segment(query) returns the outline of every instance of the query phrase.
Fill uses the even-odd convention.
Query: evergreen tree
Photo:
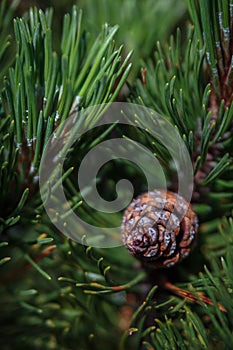
[[[233,0],[200,1],[162,0],[157,1],[119,0],[115,2],[105,0],[83,1],[69,9],[74,2],[33,2],[34,8],[25,8],[20,1],[7,2],[3,0],[0,5],[0,186],[0,237],[1,349],[139,349],[231,349],[233,345],[233,226],[232,131],[233,109],[232,66],[233,42]],[[145,265],[130,255],[124,246],[112,248],[98,248],[88,245],[83,234],[83,245],[63,235],[49,218],[40,194],[39,175],[41,161],[49,140],[56,127],[60,133],[69,117],[92,106],[104,106],[117,101],[122,101],[153,109],[169,122],[179,134],[188,150],[194,171],[194,188],[191,203],[199,221],[199,226],[196,246],[186,259],[170,268],[162,269]],[[71,209],[92,225],[119,224],[124,212],[104,215],[86,205],[76,184],[78,169],[86,153],[102,142],[116,136],[141,142],[163,165],[170,191],[175,190],[176,176],[166,148],[141,127],[126,127],[117,122],[95,127],[104,114],[102,108],[89,120],[80,119],[75,126],[76,131],[82,128],[82,123],[90,123],[94,128],[83,135],[70,147],[68,139],[62,150],[68,150],[61,181]],[[146,191],[144,174],[130,163],[121,159],[110,163],[98,173],[98,187],[105,199],[111,201],[116,197],[116,182],[123,176],[132,180],[136,195]],[[54,197],[59,183],[48,182],[47,198]],[[69,211],[60,218],[65,224],[69,217]],[[155,174],[155,169],[151,167],[150,172]],[[64,8],[69,12],[63,16]]]

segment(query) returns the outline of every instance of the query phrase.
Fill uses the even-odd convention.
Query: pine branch
[[[74,6],[72,16],[66,15],[64,19],[64,28],[61,43],[61,50],[59,54],[53,51],[53,41],[51,28],[52,18],[52,10],[47,10],[45,14],[39,9],[30,10],[28,19],[15,19],[14,24],[17,49],[15,66],[9,70],[9,76],[5,79],[1,99],[2,122],[1,133],[3,141],[1,150],[2,162],[2,180],[1,187],[3,191],[1,199],[2,218],[5,223],[3,229],[14,224],[16,219],[21,220],[18,215],[24,212],[24,222],[27,217],[25,213],[28,207],[36,207],[32,203],[37,203],[38,187],[38,170],[42,153],[47,142],[55,127],[64,122],[73,111],[95,104],[110,102],[115,99],[126,79],[130,69],[129,61],[130,55],[121,63],[122,47],[115,49],[113,39],[118,27],[109,28],[105,26],[95,41],[87,40],[81,27],[82,15]],[[5,201],[11,202],[10,208],[5,208]],[[32,215],[29,220],[36,220]]]
[[[187,1],[191,16],[193,21],[199,30],[198,31],[198,35],[201,41],[203,35],[203,40],[206,46],[206,50],[207,62],[211,71],[212,94],[211,95],[211,109],[213,112],[213,118],[217,120],[217,115],[218,107],[223,99],[226,106],[230,106],[232,101],[231,81],[232,71],[232,15],[232,1],[226,1],[222,2],[217,0],[213,2],[213,6],[208,3],[199,3],[191,0]],[[197,18],[196,13],[200,13]]]
[[[38,190],[38,171],[43,151],[50,136],[56,127],[60,125],[73,113],[86,107],[115,100],[127,77],[131,67],[129,63],[130,54],[122,60],[122,47],[115,48],[114,37],[118,28],[105,25],[97,37],[88,37],[82,27],[82,14],[74,7],[71,15],[65,15],[60,51],[53,51],[52,11],[48,9],[45,13],[37,9],[31,9],[27,17],[14,19],[16,46],[15,63],[4,79],[4,87],[1,93],[0,109],[1,117],[0,131],[1,143],[1,222],[1,235],[7,242],[0,260],[2,265],[8,261],[8,268],[3,270],[1,274],[2,287],[1,292],[4,296],[1,324],[5,339],[1,341],[1,347],[16,345],[8,320],[13,317],[17,320],[16,329],[20,336],[17,341],[26,348],[37,348],[46,344],[53,347],[56,343],[51,339],[51,329],[56,328],[56,336],[63,342],[62,337],[71,339],[75,345],[78,332],[83,340],[79,344],[85,346],[85,336],[92,342],[93,334],[104,334],[104,339],[109,339],[105,330],[107,310],[103,315],[102,321],[93,328],[90,312],[89,298],[74,288],[58,286],[56,280],[59,275],[69,275],[73,269],[75,273],[73,279],[81,281],[81,275],[86,280],[89,275],[92,284],[95,269],[90,262],[80,275],[77,271],[75,256],[69,263],[68,245],[51,226],[44,214]],[[66,189],[73,204],[73,209],[77,209],[76,193],[69,177],[74,167],[67,164],[67,168],[62,178],[68,184]],[[107,284],[111,278],[109,274],[110,263],[104,267],[100,256],[96,276],[103,275]],[[25,330],[36,324],[44,335],[39,339],[35,331],[25,340]],[[77,319],[86,319],[85,325],[89,323],[90,332],[86,327],[79,327],[74,338],[72,328]],[[78,146],[85,153],[93,142],[90,135],[88,139],[83,138]],[[112,129],[95,131],[95,142],[104,138]],[[117,299],[104,302],[116,311],[119,304]],[[18,285],[9,295],[4,286]],[[57,268],[64,265],[64,273],[61,268],[57,277]],[[57,184],[53,184],[48,194],[52,193]],[[49,315],[54,312],[58,314],[52,320]],[[41,232],[47,232],[48,238],[41,236]],[[108,323],[117,326],[117,320]],[[15,257],[9,262],[8,254]],[[49,245],[53,237],[55,245]],[[70,316],[63,321],[65,313]],[[101,118],[101,111],[95,117]],[[35,273],[38,279],[35,287]],[[59,242],[59,251],[55,247]],[[10,250],[6,249],[9,241]],[[71,264],[71,271],[66,269]],[[64,264],[64,256],[68,265]],[[121,279],[120,283],[127,283]]]
[[[189,0],[188,5],[193,23],[172,36],[168,45],[162,43],[185,10],[180,3],[172,12],[169,7],[174,3],[126,1],[116,3],[100,0],[93,3],[88,1],[83,5],[84,15],[75,6],[70,14],[65,15],[60,40],[54,37],[52,11],[32,9],[22,18],[14,19],[16,50],[9,71],[1,68],[0,127],[0,156],[1,216],[0,220],[1,310],[0,326],[2,333],[0,345],[3,350],[11,348],[40,349],[77,349],[96,349],[124,349],[231,349],[233,344],[232,329],[233,254],[232,249],[233,236],[232,125],[231,51],[232,1],[214,1],[212,6],[208,3]],[[58,127],[57,135],[66,134],[64,123],[69,116],[90,106],[115,100],[127,78],[131,68],[129,62],[131,54],[124,54],[126,45],[135,46],[135,66],[131,80],[131,100],[155,109],[170,121],[183,138],[193,162],[196,188],[193,199],[200,222],[198,245],[187,262],[169,271],[150,271],[141,266],[123,248],[97,249],[87,245],[84,235],[82,245],[63,237],[47,220],[38,190],[38,172],[43,152],[52,133]],[[141,128],[137,114],[138,127],[128,131],[117,124],[101,128],[83,136],[71,147],[70,139],[66,138],[61,153],[68,153],[60,183],[52,179],[45,190],[47,197],[54,197],[61,182],[71,207],[60,219],[64,223],[70,220],[70,212],[78,210],[87,222],[101,225],[103,221],[110,226],[119,221],[119,215],[110,216],[98,215],[85,205],[75,184],[78,164],[87,152],[113,134],[122,136],[135,147],[135,139],[148,146],[163,165],[171,187],[174,183],[174,170],[171,165],[168,149]],[[9,48],[5,35],[12,23],[13,8],[7,8],[5,0],[0,6],[0,39],[2,44],[0,59],[4,61],[7,47],[13,53],[14,40]],[[108,199],[116,181],[116,168],[111,164],[109,168],[114,175],[112,182],[103,170],[98,176],[98,182]],[[143,188],[143,175],[136,176],[133,167],[127,164],[123,171],[134,176],[138,192]],[[155,42],[158,28],[161,40],[152,59],[146,60]],[[140,65],[139,56],[144,59],[141,81],[133,82]],[[91,115],[85,122],[95,125],[96,120],[102,116],[103,108],[95,116]],[[99,27],[106,18],[104,12],[109,10],[112,26]],[[167,22],[165,26],[164,16],[160,16],[152,29],[151,24],[155,22],[155,14],[165,11]],[[120,18],[119,3],[122,15],[127,16],[126,6],[131,9],[130,18]],[[93,34],[99,26],[98,34],[91,35],[84,30],[85,25]],[[135,32],[127,37],[128,28],[131,24]],[[84,115],[80,113],[81,117],[73,131],[77,131]],[[125,46],[115,46],[115,42],[125,41]],[[55,48],[54,40],[59,41],[59,48]],[[163,273],[169,280],[160,278]],[[153,176],[154,169],[148,169]]]
[[[198,38],[198,31],[189,27],[188,37],[186,43],[181,43],[182,34],[179,30],[175,39],[172,36],[168,47],[163,47],[158,43],[158,48],[155,54],[154,61],[144,62],[144,68],[142,79],[137,82],[136,91],[132,89],[132,95],[131,100],[152,108],[165,117],[175,126],[180,133],[190,153],[191,158],[193,162],[195,178],[195,189],[193,197],[194,201],[200,201],[200,194],[206,197],[206,201],[208,204],[208,196],[211,191],[216,191],[215,180],[220,179],[229,178],[232,164],[232,151],[230,146],[232,135],[230,131],[232,126],[233,110],[233,104],[225,108],[223,101],[217,113],[217,118],[213,119],[213,112],[210,106],[211,102],[212,86],[210,82],[206,81],[205,74],[206,65],[205,60],[206,51],[203,45],[203,39]],[[160,158],[166,157],[163,149],[157,149],[155,153],[164,155]],[[151,140],[150,143],[158,144],[158,140]]]

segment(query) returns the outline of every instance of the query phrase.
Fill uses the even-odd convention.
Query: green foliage
[[[216,92],[212,73],[209,68],[208,52],[206,45],[210,45],[210,39],[200,37],[199,21],[195,27],[189,25],[184,34],[178,29],[175,38],[173,35],[168,44],[163,46],[158,42],[154,57],[148,61],[144,62],[143,77],[137,81],[136,88],[132,86],[130,100],[152,108],[165,117],[177,128],[184,140],[194,165],[195,180],[198,186],[204,187],[209,186],[212,192],[202,198],[208,203],[215,198],[213,208],[220,208],[219,199],[223,198],[221,202],[222,207],[221,212],[224,216],[225,209],[232,209],[232,189],[224,186],[231,177],[232,167],[232,133],[230,132],[233,118],[233,104],[228,102],[232,96],[230,91],[219,100]],[[200,18],[205,18],[206,7],[200,6]],[[156,154],[163,154],[164,152],[157,141]],[[195,2],[190,1],[189,5],[193,11],[192,18],[197,12],[193,7]],[[208,30],[215,28],[212,22],[212,27],[207,24]],[[212,46],[216,47],[216,42],[212,39]],[[230,5],[223,11],[230,11]],[[156,144],[156,139],[149,142]],[[220,75],[219,79],[224,79]]]
[[[175,24],[182,20],[186,10],[183,2],[175,0],[158,1],[148,0],[144,1],[136,0],[120,0],[116,1],[100,0],[93,1],[89,0],[79,0],[78,3],[83,9],[86,14],[85,18],[87,28],[92,32],[96,32],[101,28],[102,24],[106,22],[112,25],[119,24],[119,31],[117,35],[117,40],[119,44],[124,43],[126,52],[133,50],[133,67],[130,79],[133,80],[139,73],[141,66],[141,59],[147,59],[154,48],[155,44],[158,39],[163,40],[167,39],[171,31],[175,28]],[[164,25],[164,18],[166,18],[166,25]]]
[[[19,2],[15,1],[8,7],[6,0],[0,3],[0,84],[1,88],[0,103],[0,230],[1,234],[0,249],[1,292],[0,343],[1,349],[119,349],[231,349],[233,344],[233,248],[233,232],[232,127],[233,111],[231,83],[232,67],[232,1],[199,2],[192,0],[186,1],[193,24],[182,24],[166,45],[165,40],[186,10],[182,1],[101,1],[81,1],[77,2],[84,12],[76,7],[64,17],[60,37],[53,29],[53,10],[32,9],[21,18],[12,19]],[[56,127],[61,131],[65,120],[75,112],[94,105],[113,101],[124,98],[122,90],[131,69],[129,48],[134,50],[134,66],[130,81],[130,100],[154,109],[166,118],[177,128],[188,148],[194,167],[195,180],[194,207],[200,219],[199,240],[196,248],[184,264],[162,273],[176,285],[176,292],[166,287],[161,281],[161,272],[146,270],[128,254],[125,248],[97,249],[86,245],[84,236],[82,245],[65,238],[52,226],[44,212],[38,188],[38,171],[42,155],[49,138]],[[80,138],[70,150],[62,178],[66,195],[73,210],[78,210],[89,222],[100,223],[106,218],[86,208],[75,185],[77,175],[75,166],[90,149],[113,134],[129,139],[139,140],[151,150],[164,166],[171,185],[174,175],[168,165],[169,154],[165,147],[139,128],[127,130],[116,124],[97,129]],[[112,182],[104,172],[100,173],[100,187],[108,199],[116,181],[116,168],[110,164],[109,172],[115,178]],[[142,175],[137,175],[128,164],[125,173],[134,177],[138,188],[142,188]],[[51,182],[47,189],[49,197],[57,185]],[[111,216],[108,223],[114,224],[120,217]],[[101,116],[101,112],[87,122],[94,123]],[[135,79],[142,65],[142,79]],[[154,55],[149,58],[152,48],[156,48]],[[70,147],[67,141],[62,151]],[[14,26],[14,35],[8,36]]]
[[[24,259],[19,255],[14,270],[10,271],[4,283],[8,284],[7,302],[2,300],[1,305],[2,315],[1,332],[6,335],[0,339],[0,343],[3,350],[6,346],[17,348],[23,347],[27,349],[33,348],[35,349],[43,347],[47,349],[66,348],[77,348],[77,342],[80,349],[86,349],[90,346],[99,349],[108,346],[117,349],[117,344],[112,343],[112,337],[120,337],[118,326],[119,318],[119,308],[124,306],[126,298],[126,291],[134,286],[145,277],[145,273],[141,273],[135,280],[130,280],[131,274],[127,267],[131,259],[126,251],[122,248],[104,251],[95,250],[90,247],[84,247],[73,242],[55,238],[57,245],[52,258],[47,258],[34,270],[36,263],[29,256],[37,257],[51,244],[41,237],[37,242],[24,242],[24,250],[29,252],[24,254]],[[15,274],[14,279],[20,279],[17,290],[13,288],[11,272]],[[113,289],[119,281],[126,283],[118,291]],[[14,317],[14,329],[7,323]],[[17,339],[11,338],[11,332],[16,332]],[[119,256],[121,256],[121,262],[119,265]],[[19,266],[19,261],[25,261]],[[17,251],[13,255],[17,257]],[[22,247],[17,249],[21,251]],[[35,276],[37,281],[35,285]]]
[[[59,286],[57,280],[62,270],[57,272],[57,266],[64,265],[64,274],[67,278],[66,263],[69,267],[69,243],[62,243],[59,234],[50,229],[50,224],[43,212],[38,186],[38,171],[42,154],[48,140],[54,129],[60,125],[75,111],[93,105],[115,100],[130,71],[131,66],[128,62],[131,54],[122,60],[122,47],[116,48],[114,42],[117,26],[111,27],[104,25],[98,36],[90,35],[82,29],[82,12],[74,7],[71,15],[67,14],[64,18],[60,49],[56,53],[53,48],[52,17],[52,10],[48,9],[45,13],[35,8],[30,10],[26,17],[14,19],[16,50],[14,63],[5,77],[0,101],[1,121],[0,133],[1,139],[1,198],[0,203],[1,213],[0,224],[3,243],[1,247],[2,253],[0,263],[2,265],[10,261],[8,253],[13,257],[3,274],[2,280],[7,289],[1,288],[7,299],[2,300],[3,312],[1,317],[4,336],[1,340],[1,348],[41,348],[57,348],[66,344],[67,339],[71,340],[74,348],[79,337],[83,339],[79,346],[86,347],[86,324],[80,329],[80,323],[84,320],[90,324],[90,342],[92,338],[92,332],[106,340],[106,333],[104,325],[95,325],[90,317],[90,298],[83,295],[83,302],[76,296],[72,294],[72,288]],[[98,272],[91,274],[93,267],[89,266],[79,271],[73,280],[87,282],[88,274],[93,281]],[[76,147],[89,149],[91,142],[86,138]],[[53,243],[59,244],[59,251],[52,261],[49,257],[56,247]],[[106,133],[101,130],[94,133],[96,140],[103,138]],[[76,302],[84,311],[72,312]],[[69,167],[64,175],[63,180],[69,175],[73,168]],[[34,282],[34,273],[39,275],[37,287]],[[14,329],[10,325],[12,316],[16,320]],[[32,327],[34,330],[28,338],[26,330]],[[74,320],[78,327],[78,333],[73,328]],[[52,313],[56,313],[56,317],[51,320]],[[107,311],[111,302],[106,302]],[[52,335],[51,330],[55,327],[56,331]],[[73,261],[71,267],[78,263]],[[103,269],[103,263],[99,264]]]
[[[28,207],[34,207],[37,202],[38,184],[38,170],[43,149],[55,127],[66,120],[75,109],[112,101],[116,98],[130,70],[128,63],[130,55],[121,63],[121,55],[122,47],[118,49],[114,48],[113,38],[117,30],[116,26],[112,28],[105,26],[97,38],[93,40],[91,38],[87,41],[85,33],[81,29],[82,14],[74,7],[71,15],[66,15],[64,19],[63,35],[59,54],[53,51],[51,26],[52,18],[52,11],[48,10],[44,13],[35,9],[29,12],[28,20],[24,19],[15,19],[14,24],[17,47],[15,66],[9,69],[9,75],[5,79],[1,97],[1,135],[2,139],[1,150],[1,186],[3,190],[0,202],[2,229],[9,226],[19,219],[20,213],[24,222],[27,215],[21,215]],[[35,213],[31,213],[31,221],[37,214],[35,209]],[[9,207],[4,204],[9,201]],[[114,87],[117,81],[117,88]]]

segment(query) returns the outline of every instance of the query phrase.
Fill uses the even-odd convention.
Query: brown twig
[[[201,301],[206,304],[214,306],[214,305],[213,301],[209,298],[199,293],[197,293],[198,295],[198,297],[196,296],[191,292],[178,287],[167,281],[165,283],[164,281],[163,287],[167,290],[178,296],[195,303],[201,305]],[[224,312],[228,312],[222,304],[218,303],[217,305],[219,309],[220,310]]]

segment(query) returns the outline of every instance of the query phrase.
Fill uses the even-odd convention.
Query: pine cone
[[[152,263],[155,268],[170,267],[179,262],[188,255],[193,247],[197,233],[198,226],[197,221],[197,217],[192,209],[191,205],[183,198],[177,194],[163,190],[155,190],[138,196],[125,211],[122,223],[122,239],[125,246],[129,250],[130,254],[144,262]]]

